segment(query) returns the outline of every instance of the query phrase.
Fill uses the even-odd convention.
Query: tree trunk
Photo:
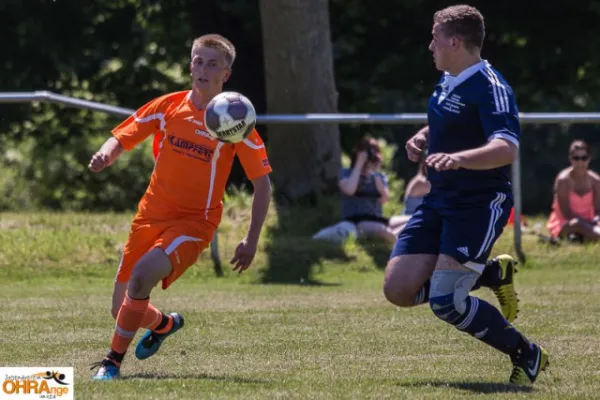
[[[267,95],[268,114],[337,113],[337,93],[334,80],[332,48],[329,19],[328,0],[260,0]],[[296,124],[282,125],[276,124],[268,127],[269,156],[273,169],[273,180],[277,196],[293,201],[314,197],[335,190],[340,167],[340,142],[338,125],[329,124],[312,125]]]

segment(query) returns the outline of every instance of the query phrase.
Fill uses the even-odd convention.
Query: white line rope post
[[[406,114],[299,114],[277,115],[262,115],[257,117],[257,123],[262,124],[387,124],[406,125],[427,124],[427,114],[404,113]],[[116,115],[127,116],[131,115],[134,110],[104,104],[61,95],[46,91],[37,91],[33,92],[8,92],[0,93],[0,103],[26,103],[38,101],[57,103],[74,107],[98,111]],[[561,123],[600,124],[600,112],[580,113],[561,112],[557,113],[519,113],[521,124],[556,124]],[[520,181],[520,161],[518,155],[512,167],[514,203],[514,240],[515,250],[520,259],[524,260],[525,256],[521,246],[521,203],[522,197]],[[218,254],[216,234],[214,239],[211,243],[211,254],[213,261],[218,262]]]
[[[513,219],[514,227],[514,246],[517,257],[521,263],[525,263],[526,259],[525,255],[522,249],[521,221],[522,203],[520,167],[520,160],[519,149],[517,149],[517,154],[512,166],[512,180],[514,204],[513,206],[514,210],[514,221]]]

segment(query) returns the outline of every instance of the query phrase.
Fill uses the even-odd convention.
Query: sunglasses
[[[570,156],[571,160],[576,161],[587,161],[589,158],[588,154],[583,156]]]

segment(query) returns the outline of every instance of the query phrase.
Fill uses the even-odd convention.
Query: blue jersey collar
[[[444,72],[444,76],[443,80],[441,84],[446,91],[450,92],[456,87],[479,71],[482,70],[490,65],[487,60],[482,60],[482,61],[469,67],[456,76],[451,76],[448,72]]]

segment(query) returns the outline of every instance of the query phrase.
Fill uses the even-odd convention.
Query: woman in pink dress
[[[553,238],[565,237],[591,240],[595,241],[600,239],[600,176],[589,169],[590,155],[589,146],[583,140],[574,140],[569,147],[569,161],[571,166],[559,172],[554,182],[554,195],[551,213],[547,224],[547,228]]]

